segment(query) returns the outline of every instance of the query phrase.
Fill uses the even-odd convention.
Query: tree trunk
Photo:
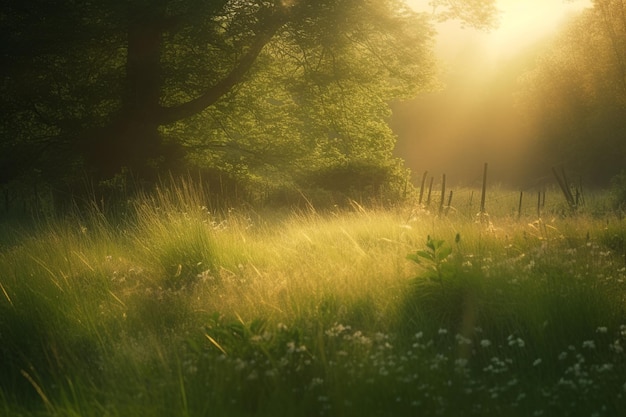
[[[120,112],[109,125],[99,131],[88,141],[89,145],[87,162],[95,173],[98,179],[110,178],[125,168],[135,176],[150,181],[156,179],[159,170],[173,167],[183,155],[182,148],[178,145],[164,146],[159,131],[159,127],[190,117],[202,111],[217,101],[243,80],[264,47],[286,21],[286,14],[278,12],[259,22],[256,28],[256,35],[232,69],[201,95],[187,102],[171,107],[162,107],[160,103],[163,83],[163,77],[161,65],[161,52],[163,44],[163,34],[176,24],[176,18],[169,18],[158,12],[146,13],[142,10],[131,15],[128,36],[125,91]]]
[[[108,179],[126,168],[139,178],[154,179],[157,167],[163,158],[162,142],[158,130],[160,124],[156,117],[159,109],[162,83],[161,58],[162,36],[165,29],[164,19],[134,17],[131,14],[128,34],[125,89],[121,108],[110,124],[96,133],[88,162],[99,179]],[[133,14],[141,17],[141,12]]]

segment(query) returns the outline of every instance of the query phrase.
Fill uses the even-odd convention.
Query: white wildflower
[[[509,335],[508,342],[509,346],[517,346],[521,348],[525,347],[525,343],[523,339],[519,338],[519,337],[514,339],[512,335],[510,337]]]
[[[335,325],[331,328],[325,331],[325,334],[332,337],[337,336],[343,332],[351,330],[351,326],[345,326],[341,324],[337,323],[335,323]]]
[[[586,340],[588,341],[584,341],[582,345],[583,348],[594,349],[595,349],[595,341],[591,340]]]
[[[459,334],[456,334],[455,339],[456,339],[458,344],[461,345],[471,345],[472,341],[470,339],[463,336]]]
[[[388,335],[385,334],[381,332],[377,332],[374,336],[374,339],[378,342],[380,342],[388,339],[389,338]]]
[[[318,377],[316,377],[312,379],[310,384],[309,387],[311,389],[317,386],[319,386],[323,384],[323,379]]]
[[[455,360],[455,365],[460,368],[464,368],[468,364],[468,360],[464,358],[460,358]]]
[[[624,352],[624,350],[622,346],[621,345],[619,340],[615,340],[610,346],[610,349],[619,354]]]

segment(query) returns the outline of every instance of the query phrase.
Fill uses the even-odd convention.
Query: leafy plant
[[[432,280],[441,283],[443,283],[444,276],[453,274],[453,270],[451,265],[448,261],[453,249],[442,240],[432,239],[429,235],[427,238],[425,250],[419,250],[414,253],[407,254],[407,259],[411,260],[423,267],[426,271],[425,275]]]

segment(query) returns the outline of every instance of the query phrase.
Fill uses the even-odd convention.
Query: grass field
[[[454,196],[461,203],[441,213],[411,204],[390,208],[369,208],[353,202],[350,207],[322,212],[309,209],[280,211],[240,209],[217,213],[204,206],[204,191],[186,184],[137,199],[123,218],[112,220],[95,211],[40,223],[32,230],[9,222],[0,228],[0,415],[13,416],[458,416],[617,416],[626,406],[626,222],[619,214],[608,211],[602,196],[591,196],[577,215],[563,209],[555,196],[538,216],[532,202],[519,214],[517,193],[498,191],[487,198],[487,215],[477,217],[477,199],[469,190]]]

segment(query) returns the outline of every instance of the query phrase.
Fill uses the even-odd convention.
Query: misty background
[[[552,157],[547,161],[541,159],[535,146],[536,128],[525,117],[519,103],[519,95],[523,87],[520,80],[527,72],[531,71],[542,54],[548,53],[548,46],[564,24],[580,15],[583,10],[591,6],[589,1],[564,2],[560,0],[540,1],[524,1],[500,0],[497,5],[500,11],[499,27],[489,30],[466,28],[454,20],[437,24],[437,40],[436,51],[440,66],[442,84],[439,90],[421,94],[415,99],[394,103],[391,125],[398,138],[395,152],[413,172],[413,183],[418,183],[424,171],[436,176],[446,173],[449,183],[473,186],[480,185],[484,162],[489,164],[490,180],[516,187],[529,187],[552,180],[551,167],[567,165],[567,161]],[[415,10],[428,11],[427,1],[414,0]]]

